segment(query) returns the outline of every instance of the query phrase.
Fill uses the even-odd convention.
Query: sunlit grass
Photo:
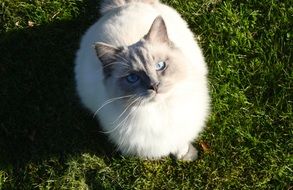
[[[88,1],[56,0],[52,1],[0,0],[0,148],[0,189],[183,189],[291,189],[293,185],[293,117],[292,113],[293,89],[292,49],[293,45],[292,20],[293,10],[291,1],[261,0],[230,0],[226,1],[212,0],[187,1],[183,0],[163,0],[179,11],[197,37],[205,55],[209,68],[209,83],[212,100],[212,112],[205,131],[195,143],[200,152],[199,159],[191,163],[178,162],[168,158],[156,161],[149,161],[120,156],[99,132],[98,125],[91,115],[80,106],[75,93],[73,74],[73,60],[82,34],[98,17],[98,1]]]

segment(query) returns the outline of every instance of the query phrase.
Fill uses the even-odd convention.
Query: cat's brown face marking
[[[103,43],[97,43],[96,46],[97,55],[102,63],[105,77],[105,83],[108,90],[113,96],[117,96],[134,95],[138,97],[148,97],[167,93],[177,83],[184,79],[187,71],[185,65],[187,63],[182,52],[175,48],[168,38],[167,31],[164,21],[161,17],[157,17],[153,23],[150,30],[142,40],[130,46],[117,48]]]

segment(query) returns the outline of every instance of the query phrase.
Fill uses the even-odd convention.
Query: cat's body
[[[75,71],[77,86],[77,90],[83,104],[98,117],[103,129],[123,154],[136,155],[147,158],[159,158],[173,153],[178,159],[193,160],[196,156],[196,151],[190,144],[203,129],[208,112],[209,105],[209,98],[207,84],[207,68],[200,49],[186,23],[175,10],[154,0],[131,0],[127,3],[123,0],[104,1],[102,11],[103,15],[99,21],[90,27],[82,39],[80,48],[77,54]],[[95,44],[96,51],[92,46],[97,42],[104,42]]]

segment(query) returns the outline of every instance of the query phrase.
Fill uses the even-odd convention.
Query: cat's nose
[[[154,90],[156,92],[158,92],[158,88],[160,83],[158,82],[154,82],[156,83],[152,83],[149,88],[149,89]]]

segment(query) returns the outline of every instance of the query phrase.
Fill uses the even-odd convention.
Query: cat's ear
[[[152,43],[170,43],[170,41],[168,37],[167,29],[164,21],[162,17],[160,16],[158,16],[153,22],[150,29],[147,34],[144,38],[146,40]]]
[[[121,50],[121,49],[105,43],[101,42],[96,42],[94,46],[96,51],[96,53],[101,62],[103,66],[103,69],[105,74],[109,74],[110,73],[112,69],[111,67],[111,63],[115,62],[115,54],[119,53]]]
[[[120,49],[111,45],[102,42],[98,42],[94,45],[96,52],[96,53],[98,57],[103,63],[104,64],[106,64],[110,62],[114,59],[114,55],[118,53],[120,50]]]

